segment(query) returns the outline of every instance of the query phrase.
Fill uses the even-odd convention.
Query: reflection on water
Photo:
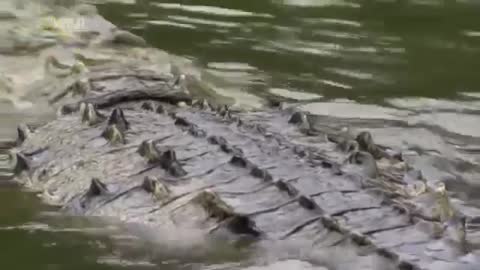
[[[422,169],[427,179],[445,181],[457,205],[466,213],[480,217],[480,76],[480,25],[478,21],[479,3],[473,0],[388,0],[273,0],[239,1],[192,0],[176,1],[142,0],[97,0],[99,11],[115,24],[141,35],[151,44],[167,51],[193,60],[202,76],[218,94],[234,98],[241,104],[257,107],[262,105],[264,97],[273,95],[300,102],[302,108],[320,116],[323,125],[340,127],[349,126],[355,131],[370,130],[378,142],[407,151],[429,155],[412,157],[412,163]],[[245,266],[238,262],[239,250],[226,249],[220,256],[217,249],[207,254],[183,247],[177,255],[178,247],[152,245],[143,241],[155,234],[141,228],[128,228],[136,235],[125,235],[117,226],[107,227],[92,221],[66,219],[43,214],[52,210],[40,205],[34,194],[20,192],[17,187],[0,182],[0,245],[2,266],[23,269],[143,269],[157,268],[161,265],[162,269],[238,269]],[[27,6],[12,14],[12,5],[22,6],[29,1],[5,1],[0,4],[0,142],[15,136],[15,125],[20,122],[37,123],[54,117],[38,91],[39,87],[28,88],[31,82],[44,76],[43,65],[31,66],[32,57],[42,63],[48,54],[63,54],[54,44],[59,40],[27,27],[31,17],[39,16],[42,8]],[[286,255],[281,262],[264,267],[268,269],[325,269],[305,262],[290,260]],[[159,242],[192,244],[193,238],[167,240],[169,235],[156,232]],[[340,269],[351,269],[354,263],[350,262]],[[64,63],[71,65],[71,59],[60,57]],[[38,1],[64,3],[74,1]],[[77,228],[92,228],[85,231]]]

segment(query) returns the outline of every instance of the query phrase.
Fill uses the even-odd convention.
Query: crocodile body
[[[73,96],[67,91],[54,99],[63,101],[58,118],[32,132],[19,129],[18,146],[12,150],[16,159],[16,180],[40,192],[45,201],[61,206],[68,214],[115,217],[123,221],[153,226],[176,226],[199,229],[209,236],[224,232],[234,235],[245,236],[255,241],[301,239],[311,244],[312,249],[349,243],[369,256],[380,256],[399,269],[479,269],[472,264],[463,261],[462,239],[457,241],[440,230],[447,214],[421,213],[424,189],[413,195],[404,179],[408,169],[398,156],[373,143],[367,133],[352,139],[316,129],[305,114],[286,108],[274,107],[252,112],[233,111],[223,105],[216,109],[206,101],[194,101],[187,91],[189,87],[182,84],[181,77],[176,80],[170,75],[154,74],[144,75],[130,71],[114,72],[100,71],[89,76],[88,91],[82,91],[83,96]],[[418,177],[414,186],[423,181]]]

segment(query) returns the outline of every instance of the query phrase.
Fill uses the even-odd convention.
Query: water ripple
[[[320,7],[337,6],[344,7],[357,8],[361,7],[361,5],[352,1],[338,0],[275,0],[274,3],[278,3],[283,5],[287,5],[305,7]]]
[[[231,9],[212,6],[189,5],[170,3],[152,3],[152,5],[165,9],[174,9],[186,11],[196,13],[201,13],[211,15],[221,16],[236,17],[254,17],[273,18],[273,16],[269,14],[256,13],[240,10]]]
[[[194,24],[209,25],[213,25],[215,26],[229,28],[234,27],[238,27],[242,24],[238,23],[221,21],[215,20],[203,19],[187,17],[188,16],[169,15],[168,18],[172,20],[177,21],[184,23],[190,24],[190,25]]]
[[[145,22],[148,24],[153,25],[165,26],[169,26],[183,28],[192,29],[196,29],[196,26],[192,25],[193,24],[180,23],[171,21],[163,20],[150,20]]]
[[[326,68],[324,69],[333,73],[351,78],[362,80],[369,80],[373,78],[375,76],[374,75],[370,73],[364,72],[358,70],[354,70],[338,68],[332,68]]]
[[[362,24],[360,22],[351,20],[335,18],[318,18],[320,19],[315,19],[315,21],[326,24],[339,25],[354,27],[356,27],[357,28],[362,26]]]

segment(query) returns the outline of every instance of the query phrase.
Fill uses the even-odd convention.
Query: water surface
[[[264,88],[283,88],[318,94],[324,96],[371,100],[402,96],[419,96],[439,98],[453,98],[464,92],[479,92],[479,79],[477,75],[480,65],[476,60],[480,53],[480,27],[477,17],[480,5],[474,1],[444,1],[440,0],[420,1],[386,1],[272,0],[250,1],[151,1],[99,5],[101,12],[115,23],[142,35],[152,44],[173,53],[190,57],[198,61],[199,65],[222,72],[235,72],[245,91],[261,91],[253,85],[264,83]],[[248,77],[241,78],[243,73],[254,74],[258,72],[265,76],[260,80]]]
[[[357,130],[368,129],[379,142],[405,150],[416,150],[433,155],[412,160],[430,180],[444,180],[453,194],[454,202],[471,215],[480,215],[480,77],[478,73],[480,69],[480,3],[473,0],[391,0],[387,1],[365,0],[288,0],[224,1],[202,0],[163,1],[147,0],[115,1],[95,1],[101,14],[117,25],[144,37],[152,45],[173,54],[191,59],[204,78],[212,84],[220,94],[232,97],[244,105],[260,106],[268,95],[299,101],[303,109],[324,117],[324,125],[347,126]],[[57,217],[56,209],[41,205],[35,195],[8,184],[0,184],[0,267],[20,269],[180,269],[237,269],[238,258],[229,253],[215,259],[211,252],[195,258],[189,250],[180,256],[164,253],[165,246],[146,244],[144,239],[126,233],[120,225],[106,225],[100,222]],[[39,122],[53,116],[39,100],[14,99],[21,94],[0,92],[1,97],[10,97],[0,103],[0,141],[15,136],[15,126],[20,122]],[[0,52],[1,73],[28,68],[22,59],[29,57]],[[303,269],[311,267],[297,261],[269,266],[278,269]],[[30,79],[40,76],[37,70],[32,70]],[[20,83],[28,78],[13,78]],[[78,228],[89,228],[86,232]]]

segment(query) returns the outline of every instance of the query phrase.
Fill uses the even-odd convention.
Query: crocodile
[[[188,74],[177,75],[127,68],[97,67],[64,90],[61,96],[52,97],[52,105],[58,105],[57,119],[38,127],[19,126],[16,146],[10,150],[12,169],[16,181],[40,193],[42,199],[69,215],[102,216],[113,217],[121,221],[155,227],[168,226],[200,229],[206,235],[229,235],[254,242],[302,239],[311,244],[311,249],[348,243],[367,256],[380,256],[399,269],[479,269],[469,258],[477,256],[469,245],[466,230],[467,217],[452,208],[443,183],[430,184],[404,161],[401,154],[375,143],[370,133],[353,134],[321,128],[314,116],[296,109],[294,105],[275,102],[259,110],[244,111],[205,99],[189,90],[195,88]],[[77,91],[79,84],[83,90]]]

